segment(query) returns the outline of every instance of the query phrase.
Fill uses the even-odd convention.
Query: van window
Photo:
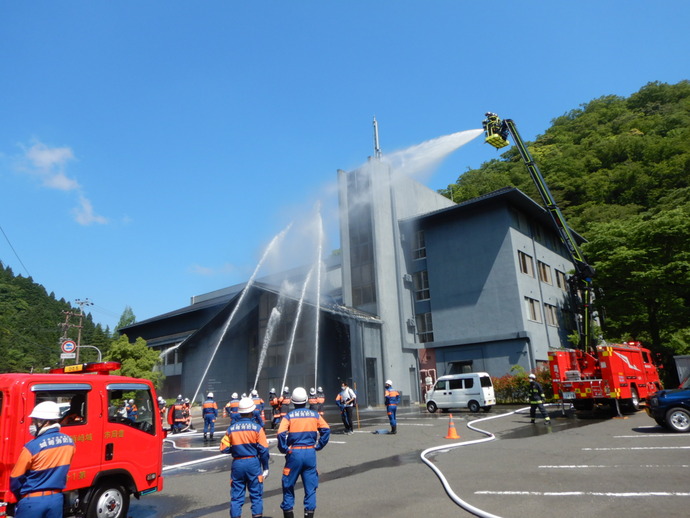
[[[488,376],[481,376],[480,378],[480,382],[482,387],[492,387],[492,382],[490,377]]]
[[[451,379],[450,382],[450,388],[451,390],[456,389],[462,389],[463,387],[463,380],[461,379]]]
[[[123,424],[150,434],[155,434],[155,421],[154,416],[158,416],[157,408],[153,403],[152,397],[148,385],[132,383],[130,384],[113,384],[108,386],[108,421]]]
[[[463,381],[465,381],[465,387],[466,389],[470,389],[473,388],[474,382],[474,378],[467,378]]]
[[[448,388],[448,384],[447,380],[438,380],[434,388],[434,390],[447,390]]]

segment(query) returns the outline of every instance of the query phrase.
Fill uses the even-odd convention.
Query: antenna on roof
[[[382,154],[381,151],[379,144],[378,125],[375,115],[373,119],[374,137],[374,155],[376,159],[380,159]]]

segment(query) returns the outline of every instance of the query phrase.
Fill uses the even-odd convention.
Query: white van
[[[426,406],[429,413],[434,413],[438,408],[445,412],[452,408],[467,408],[472,412],[477,412],[481,409],[488,411],[496,402],[492,381],[490,375],[484,372],[440,376],[434,386],[426,395]]]

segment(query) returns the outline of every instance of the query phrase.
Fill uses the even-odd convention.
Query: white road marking
[[[671,496],[690,497],[690,492],[612,492],[595,492],[581,491],[559,492],[520,491],[474,491],[478,495],[496,495],[519,496],[556,496],[560,497],[567,496],[594,496],[617,497],[646,497]]]
[[[624,467],[629,468],[631,466],[615,465],[608,466],[606,465],[541,465],[537,468],[544,469],[616,469]],[[690,465],[686,464],[676,465],[640,465],[639,468],[645,469],[654,468],[652,469],[663,468],[690,468]]]
[[[602,448],[582,448],[583,451],[621,451],[644,450],[677,450],[690,449],[690,446],[652,446],[648,447],[618,447],[608,448],[610,447]]]

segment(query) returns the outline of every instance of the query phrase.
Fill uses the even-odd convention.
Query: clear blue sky
[[[463,130],[479,128],[486,110],[515,120],[524,138],[530,141],[547,129],[551,120],[597,97],[613,94],[626,97],[651,81],[675,83],[690,76],[690,3],[637,1],[471,1],[451,0],[251,1],[4,1],[0,2],[0,228],[0,261],[69,302],[89,298],[94,320],[113,328],[127,305],[140,321],[188,305],[190,297],[248,280],[265,246],[294,216],[311,210],[318,198],[330,204],[337,169],[353,170],[373,154],[372,117],[377,116],[383,154]],[[456,151],[424,182],[433,189],[444,188],[464,171],[498,155],[479,138]],[[330,247],[338,247],[338,236],[331,235]]]

